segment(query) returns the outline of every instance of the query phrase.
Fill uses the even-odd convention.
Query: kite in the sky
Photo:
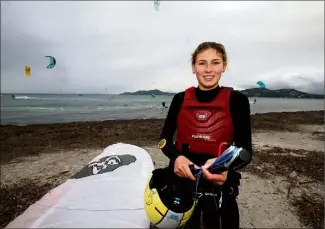
[[[44,56],[50,58],[50,61],[47,67],[45,68],[51,69],[56,65],[56,61],[54,57],[50,56]]]
[[[154,6],[157,11],[159,10],[160,0],[154,0]]]
[[[46,68],[51,69],[55,67],[56,63],[56,59],[54,57],[50,56],[44,56],[47,57],[51,60],[50,61],[49,63],[46,67]],[[29,77],[31,72],[31,70],[30,66],[26,65],[25,68],[25,76]]]
[[[29,77],[30,75],[30,66],[25,66],[25,75]]]
[[[261,88],[265,88],[265,84],[261,81],[258,81],[257,83]]]

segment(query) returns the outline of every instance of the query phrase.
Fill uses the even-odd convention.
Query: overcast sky
[[[130,2],[106,1],[92,2],[84,1],[52,2],[48,1],[18,2],[1,2],[1,92],[50,93],[60,92],[67,93],[117,93],[128,91],[155,89],[176,92],[181,91],[190,86],[197,86],[197,81],[191,70],[190,60],[191,54],[200,43],[206,41],[215,41],[224,44],[228,52],[229,60],[229,68],[219,84],[230,86],[240,90],[247,88],[257,87],[256,82],[261,79],[270,89],[285,88],[295,88],[302,91],[324,93],[324,1],[274,2],[239,2],[202,1],[184,2],[161,1],[159,12],[154,9],[153,1],[138,1]],[[48,59],[45,55],[53,55],[58,63],[53,69],[47,69]],[[29,78],[24,75],[24,65],[31,66],[31,74]]]

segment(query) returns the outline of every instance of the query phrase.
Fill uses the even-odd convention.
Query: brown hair
[[[200,44],[192,54],[192,65],[194,65],[196,61],[196,58],[198,54],[211,48],[212,49],[216,50],[216,52],[221,54],[222,56],[223,62],[227,62],[227,60],[228,60],[226,51],[223,45],[219,43],[213,42],[204,42]]]

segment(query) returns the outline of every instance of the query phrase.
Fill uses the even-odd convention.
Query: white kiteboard
[[[134,145],[119,143],[112,145],[108,146],[101,154],[96,157],[87,165],[64,183],[48,192],[45,196],[31,206],[22,214],[9,224],[8,223],[7,228],[150,228],[150,222],[144,210],[144,201],[143,199],[145,186],[150,174],[154,168],[151,158],[147,151]]]

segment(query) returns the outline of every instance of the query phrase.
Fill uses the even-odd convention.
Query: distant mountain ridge
[[[273,90],[262,88],[252,88],[243,90],[240,91],[248,97],[258,97],[279,98],[309,98],[320,99],[324,99],[324,94],[320,95],[321,94],[312,94],[304,92],[299,91],[295,89],[281,89]],[[153,89],[155,90],[141,90],[134,92],[128,92],[120,93],[120,95],[170,95],[174,95],[177,93],[169,92],[164,92],[157,89]]]
[[[250,88],[252,89],[247,89],[240,91],[248,97],[260,97],[279,98],[309,98],[320,99],[324,99],[324,93],[323,95],[317,94],[312,94],[304,92],[299,91],[295,89],[281,89],[271,90],[263,88]]]
[[[168,92],[164,92],[157,89],[153,89],[155,90],[141,90],[134,92],[126,92],[119,94],[122,95],[152,95],[150,94],[157,95],[174,95],[177,93]]]

